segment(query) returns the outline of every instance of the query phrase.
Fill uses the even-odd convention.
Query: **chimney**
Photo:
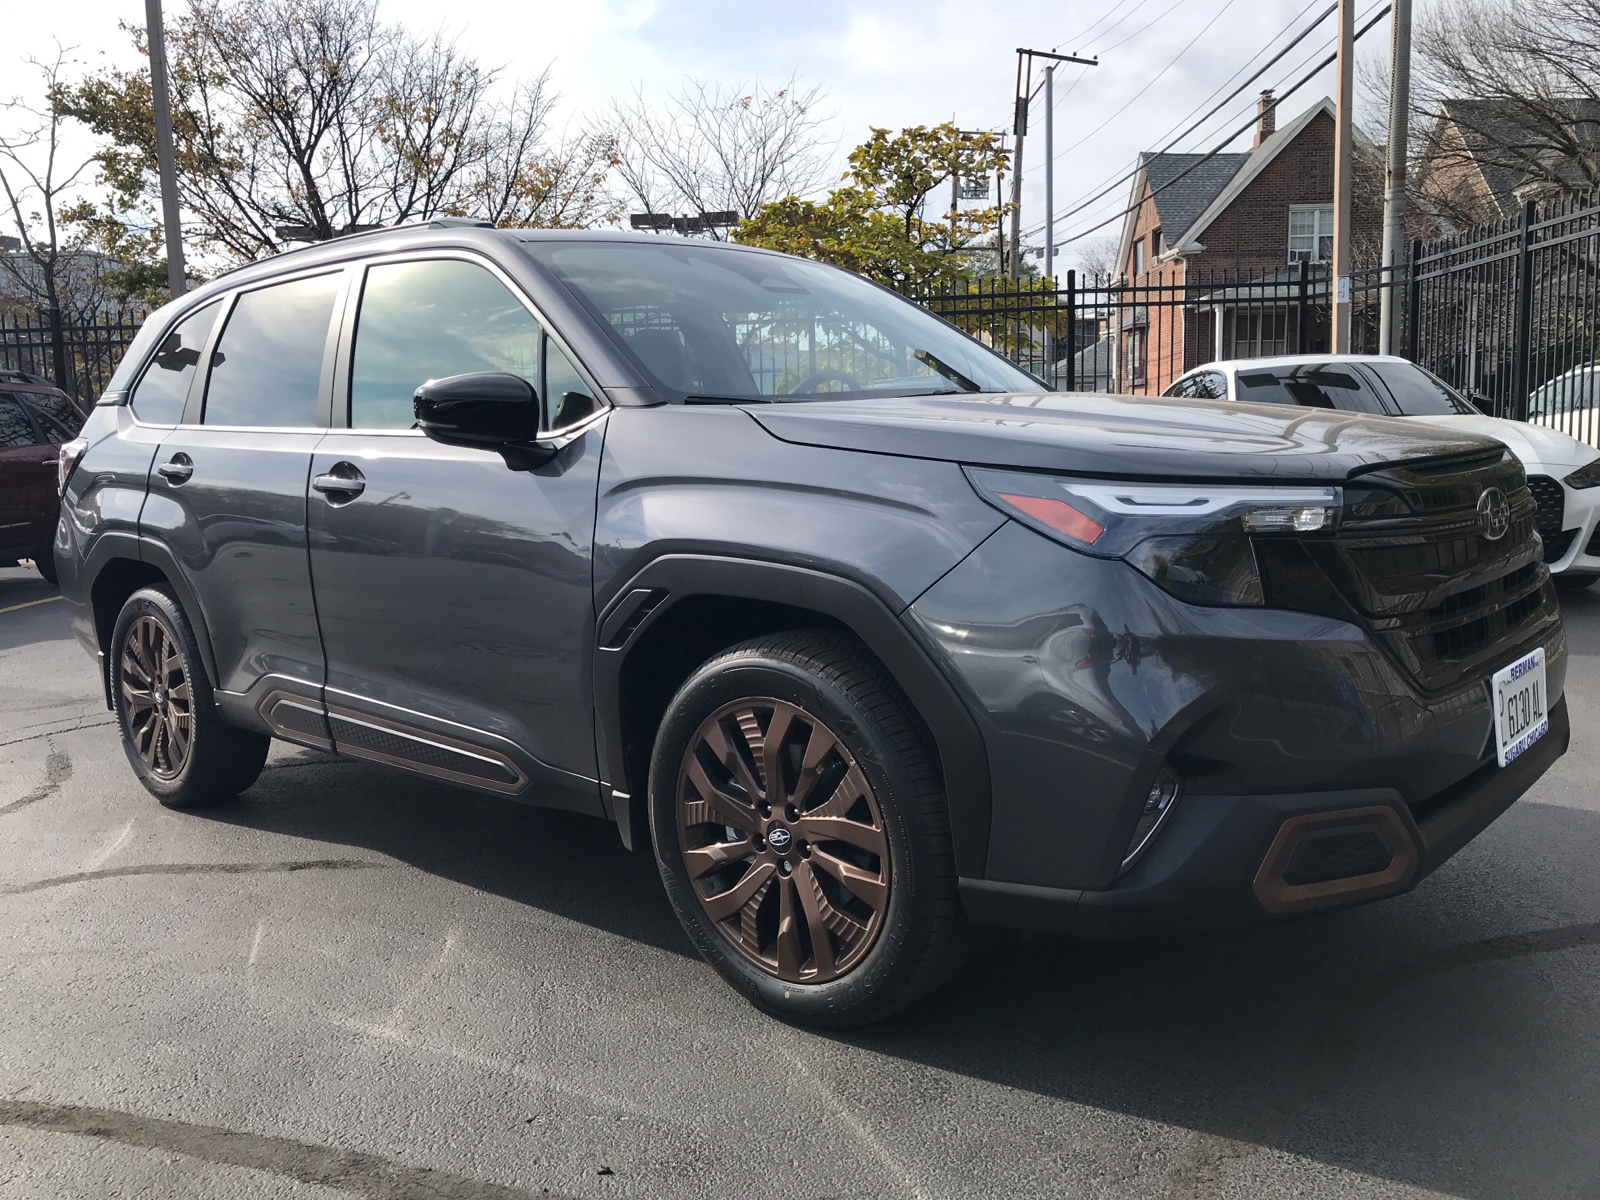
[[[1275,102],[1272,89],[1266,89],[1261,92],[1258,99],[1258,119],[1254,145],[1258,146],[1275,132]]]

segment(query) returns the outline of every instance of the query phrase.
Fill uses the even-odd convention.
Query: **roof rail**
[[[476,218],[454,216],[432,217],[426,224],[426,228],[495,228],[494,222],[488,220]]]

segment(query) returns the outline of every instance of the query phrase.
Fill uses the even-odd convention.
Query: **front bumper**
[[[1574,489],[1561,482],[1564,498],[1561,546],[1546,545],[1546,561],[1552,574],[1571,578],[1586,577],[1600,577],[1600,488]]]
[[[1063,889],[962,878],[961,893],[968,916],[975,922],[1091,937],[1155,937],[1245,925],[1296,912],[1324,911],[1405,892],[1445,862],[1501,815],[1566,751],[1570,734],[1565,699],[1551,708],[1549,733],[1504,770],[1492,760],[1426,804],[1408,805],[1396,790],[1378,789],[1261,796],[1196,796],[1181,804],[1148,855],[1106,890]],[[1263,901],[1263,872],[1280,831],[1296,819],[1326,816],[1369,824],[1371,809],[1384,809],[1405,832],[1411,854],[1394,856],[1402,870],[1352,879],[1347,887],[1325,893],[1313,903],[1271,911]]]
[[[1364,628],[1335,618],[1271,609],[1207,609],[1179,603],[1124,563],[1080,555],[1013,524],[1003,528],[913,604],[908,615],[956,684],[983,733],[992,787],[991,830],[983,876],[962,881],[969,913],[975,920],[1109,934],[1234,923],[1402,892],[1455,852],[1525,790],[1566,748],[1565,639],[1548,582],[1541,612],[1517,645],[1501,645],[1447,689],[1426,693]],[[1503,772],[1495,766],[1487,675],[1537,646],[1545,647],[1552,728],[1538,746]],[[1393,851],[1384,872],[1352,871],[1326,878],[1360,878],[1360,888],[1303,886],[1285,881],[1308,873],[1291,862],[1301,834],[1352,822]],[[1178,771],[1185,791],[1172,815],[1130,868],[1123,867],[1146,794],[1163,765]]]

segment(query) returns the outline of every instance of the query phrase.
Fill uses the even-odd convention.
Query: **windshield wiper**
[[[982,390],[979,385],[926,350],[922,349],[912,349],[912,356],[933,370],[954,382],[963,392],[977,392]]]
[[[695,405],[724,405],[767,404],[772,403],[772,399],[765,397],[745,397],[691,394],[685,396],[685,403]]]

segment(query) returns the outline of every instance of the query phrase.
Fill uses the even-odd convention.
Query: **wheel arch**
[[[755,636],[794,628],[829,627],[851,632],[885,665],[932,734],[946,794],[958,867],[962,875],[981,877],[989,839],[990,791],[987,757],[979,727],[924,647],[881,599],[857,582],[816,570],[762,561],[700,555],[667,555],[653,561],[621,588],[599,616],[594,664],[597,748],[607,809],[628,847],[643,850],[650,844],[645,809],[650,749],[667,704],[690,672],[717,652]]]
[[[209,633],[200,605],[168,549],[158,541],[124,535],[102,537],[91,555],[85,573],[90,581],[87,591],[101,662],[108,707],[111,703],[109,677],[110,642],[116,619],[127,599],[142,586],[163,585],[169,588],[189,619],[199,645],[203,667],[213,688],[218,687],[217,670]]]

